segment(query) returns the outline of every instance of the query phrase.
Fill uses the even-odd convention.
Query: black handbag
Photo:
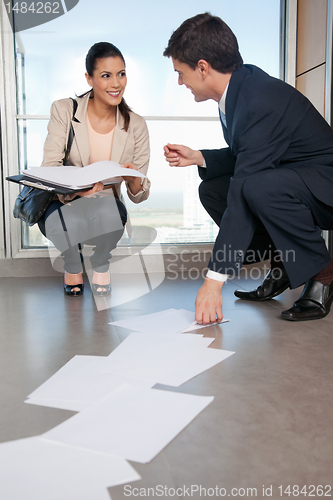
[[[33,226],[43,215],[54,198],[54,193],[52,192],[40,189],[34,187],[24,186],[17,198],[14,205],[13,214],[15,218],[19,218],[28,224],[29,226]],[[74,137],[74,130],[71,122],[71,124],[63,164],[66,165],[68,160],[69,155]],[[72,119],[74,119],[78,104],[76,100],[72,98],[73,104],[73,115]]]

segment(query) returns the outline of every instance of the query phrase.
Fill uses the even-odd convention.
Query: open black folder
[[[91,189],[92,188],[78,189],[74,189],[63,187],[50,183],[44,182],[46,181],[40,182],[36,181],[36,179],[30,178],[28,175],[22,174],[6,177],[6,180],[20,184],[24,186],[28,186],[47,191],[50,191],[55,193],[64,195],[71,194],[82,191]]]
[[[91,189],[95,183],[102,182],[106,186],[121,182],[123,176],[127,176],[143,178],[147,176],[136,170],[122,167],[117,163],[110,161],[100,161],[84,167],[63,166],[49,167],[36,167],[28,169],[23,173],[18,175],[10,176],[6,178],[9,181],[64,195]]]

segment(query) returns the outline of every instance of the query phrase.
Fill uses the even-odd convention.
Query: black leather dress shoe
[[[261,285],[255,290],[249,291],[236,290],[234,294],[236,297],[244,300],[259,301],[263,301],[271,299],[279,295],[285,291],[290,286],[290,282],[287,274],[285,269],[274,268],[269,271],[265,277]]]
[[[304,321],[324,318],[329,313],[333,298],[333,280],[329,285],[325,285],[311,278],[305,285],[302,293],[299,299],[294,304],[292,308],[281,313],[281,317],[286,320],[295,321]]]

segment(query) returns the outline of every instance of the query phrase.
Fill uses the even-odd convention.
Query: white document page
[[[100,181],[105,181],[114,178],[118,178],[116,182],[120,181],[122,176],[130,176],[143,178],[147,176],[136,170],[121,167],[118,163],[111,161],[99,161],[84,167],[65,166],[45,167],[34,167],[23,171],[23,173],[37,180],[49,182],[74,189],[84,188]]]
[[[193,350],[203,350],[215,340],[212,338],[205,338],[196,334],[177,335],[179,334],[159,335],[141,333],[131,333],[120,346],[108,356],[109,364],[105,371],[109,373],[114,373],[123,376],[127,376],[133,379],[147,380],[155,383],[159,382],[161,378],[175,366],[181,366],[188,358]]]
[[[132,379],[126,375],[120,375],[112,373],[105,373],[104,370],[110,365],[110,361],[108,357],[96,356],[86,356],[86,363],[77,369],[66,373],[60,371],[53,377],[53,384],[50,379],[49,385],[38,391],[38,398],[30,397],[26,402],[32,404],[43,404],[43,399],[45,402],[44,406],[53,406],[64,409],[76,411],[80,411],[102,398],[124,383],[128,383],[132,385],[139,385],[147,387],[152,387],[157,382],[152,382],[140,380]]]
[[[177,314],[177,309],[169,309],[167,310],[158,312],[145,315],[139,316],[134,317],[109,323],[113,325],[118,326],[132,330],[147,333],[178,333],[178,326],[176,327],[176,331],[172,331],[163,332],[163,323],[173,317],[176,312]]]
[[[163,376],[159,380],[160,384],[171,386],[178,387],[208,369],[212,367],[231,356],[234,352],[218,349],[208,348],[208,349],[192,351],[178,366],[174,366]]]
[[[171,342],[177,342],[181,338],[185,338],[192,339],[199,344],[205,346],[210,344],[215,339],[204,339],[203,335],[197,334],[190,334],[182,336],[175,334],[156,335],[155,333],[131,332],[126,338],[117,348],[113,350],[108,357],[109,361],[112,357],[112,362],[126,360],[127,356],[131,356],[134,358],[138,352],[144,351],[148,349],[153,349],[156,347],[162,346],[166,343]]]
[[[100,489],[87,490],[76,495],[71,495],[67,497],[62,497],[58,500],[112,500],[110,495],[107,489],[103,489],[99,488]],[[38,499],[33,499],[36,500]]]
[[[141,479],[131,465],[121,458],[96,453],[42,439],[38,436],[0,444],[0,498],[4,500],[61,500],[65,498],[73,500],[80,500],[88,497],[90,491],[90,499],[103,500],[107,498],[104,491],[109,487]],[[100,491],[101,497],[97,496]],[[93,494],[96,489],[96,496]]]
[[[209,325],[199,324],[194,320],[187,328],[183,329],[180,333],[185,333],[195,331],[199,329],[204,328],[210,326],[218,325],[224,323],[231,321],[228,319],[224,319],[223,317],[223,320],[219,323],[216,322]]]
[[[162,311],[155,313],[117,321],[110,323],[110,324],[133,330],[147,333],[152,332],[158,334],[164,334],[183,333],[212,325],[200,325],[195,322],[195,313],[193,312],[182,309],[170,309],[168,310]],[[223,320],[224,323],[230,320]]]
[[[30,397],[39,397],[39,394],[46,389],[48,389],[59,382],[65,379],[73,373],[90,363],[94,357],[87,355],[76,355],[56,372],[55,374],[48,379],[35,390],[27,396]]]
[[[215,398],[183,394],[131,386],[125,384],[109,395],[82,412],[77,414],[43,435],[44,438],[65,443],[85,449],[126,458],[126,459],[143,463],[149,462]]]
[[[89,407],[93,402],[86,401],[66,400],[58,399],[54,400],[50,399],[41,399],[33,397],[25,400],[24,403],[40,406],[42,406],[71,411],[78,412],[83,410]]]

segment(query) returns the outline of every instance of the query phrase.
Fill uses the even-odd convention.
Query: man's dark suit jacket
[[[224,136],[229,147],[217,150],[202,150],[207,168],[199,168],[199,175],[205,181],[233,172],[227,200],[228,207],[224,214],[208,267],[212,270],[224,274],[236,273],[240,270],[245,253],[251,241],[257,225],[257,221],[250,211],[242,193],[244,183],[248,177],[263,170],[275,168],[293,169],[297,171],[316,198],[333,207],[333,130],[306,97],[286,83],[270,76],[256,66],[244,65],[232,73],[226,97],[226,116],[227,128],[223,127]],[[294,287],[299,286],[298,276],[289,276]]]

